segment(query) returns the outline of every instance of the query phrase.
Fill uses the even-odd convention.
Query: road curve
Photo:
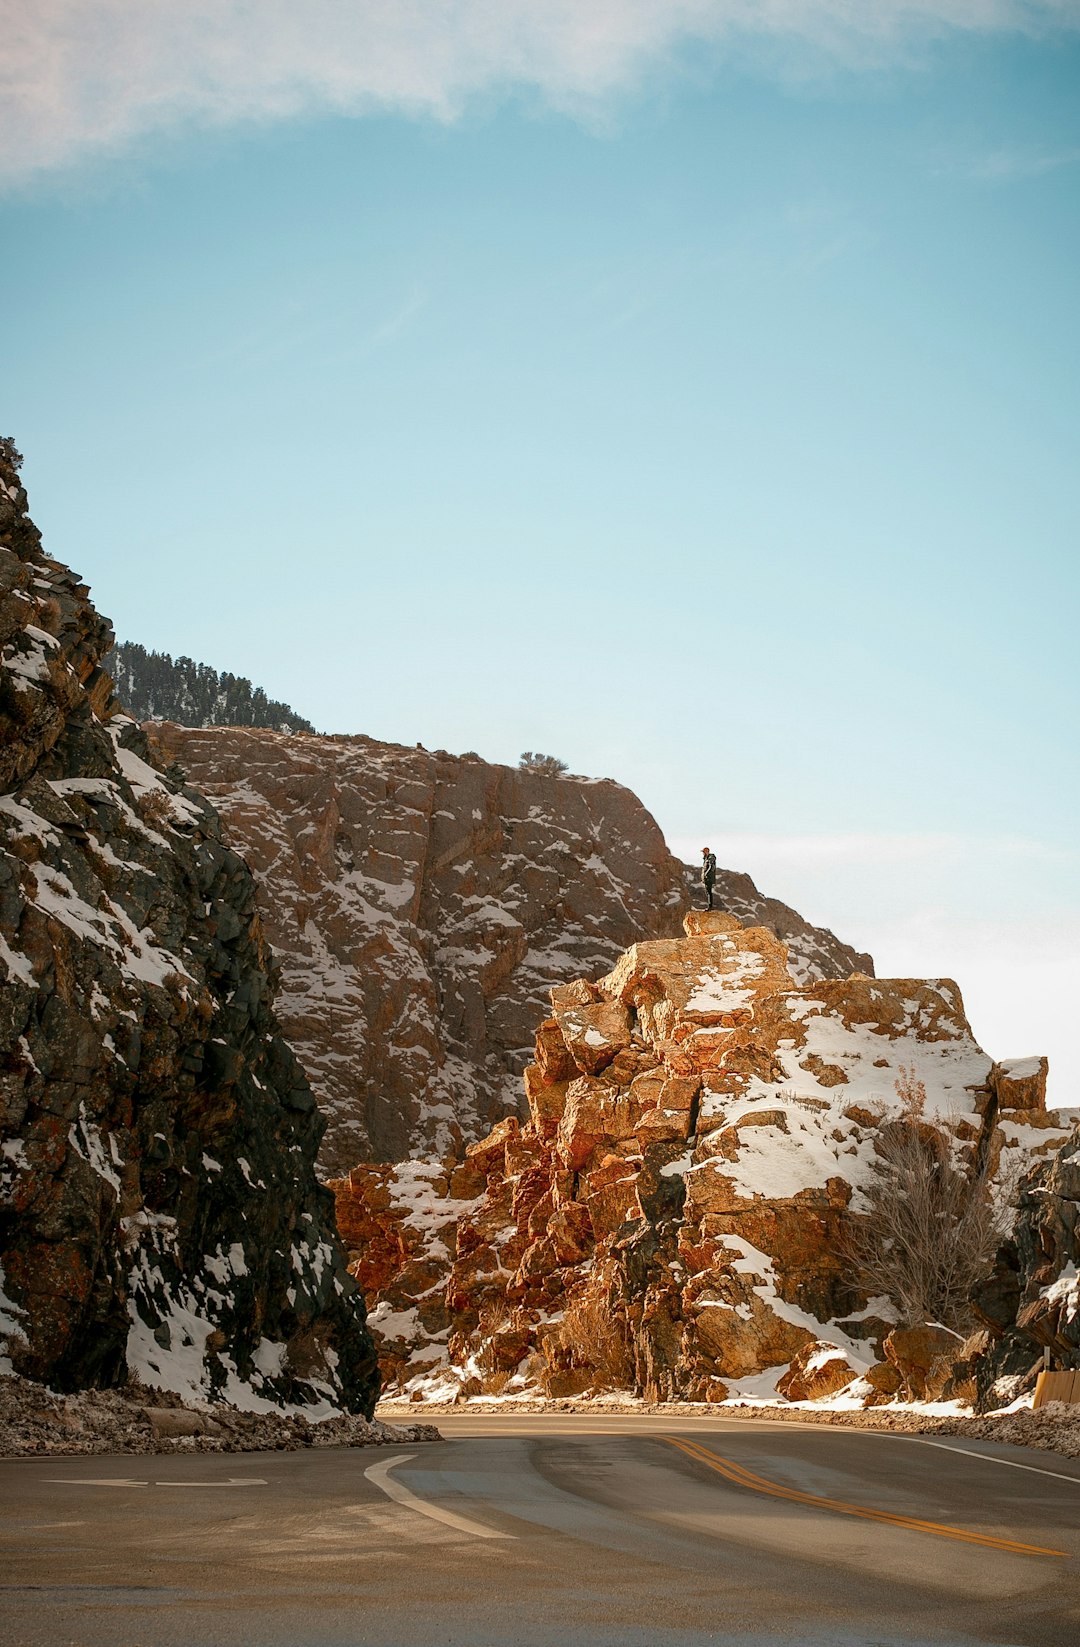
[[[889,1647],[999,1643],[1014,1647],[1064,1647],[1080,1638],[1080,1466],[1049,1454],[949,1438],[926,1440],[877,1432],[714,1418],[665,1422],[652,1416],[455,1416],[441,1421],[443,1442],[375,1450],[314,1449],[300,1453],[0,1460],[0,1637],[11,1647],[429,1647],[542,1647],[561,1641],[588,1647],[776,1647],[780,1643]]]

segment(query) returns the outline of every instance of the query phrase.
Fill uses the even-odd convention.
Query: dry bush
[[[519,768],[543,775],[557,777],[567,772],[567,763],[553,756],[533,751],[526,751],[521,754],[519,761]]]
[[[934,1322],[962,1331],[972,1322],[968,1300],[973,1287],[985,1274],[1011,1222],[1011,1184],[993,1185],[984,1169],[965,1172],[954,1163],[951,1137],[924,1120],[926,1089],[911,1069],[902,1068],[895,1087],[903,1105],[900,1116],[882,1125],[878,1143],[878,1175],[864,1190],[870,1213],[849,1237],[849,1255],[861,1284],[871,1296],[885,1295],[894,1304],[901,1325]]]
[[[162,826],[169,826],[175,821],[171,799],[165,790],[158,788],[151,788],[143,791],[136,799],[136,809],[141,818],[152,828],[158,829]]]
[[[545,1352],[552,1363],[587,1368],[595,1373],[595,1383],[598,1388],[625,1389],[634,1386],[634,1358],[622,1326],[602,1298],[592,1293],[581,1293],[567,1304],[562,1319],[554,1328],[545,1342]]]
[[[498,1293],[484,1301],[480,1308],[477,1324],[477,1334],[484,1338],[490,1338],[506,1326],[512,1320],[512,1310],[504,1295]]]

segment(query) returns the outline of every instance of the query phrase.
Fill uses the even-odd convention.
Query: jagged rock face
[[[148,729],[166,761],[178,760],[221,809],[231,838],[257,872],[264,921],[282,968],[281,1019],[330,1122],[321,1159],[328,1174],[344,1174],[358,1161],[448,1157],[508,1113],[522,1113],[520,1078],[552,984],[606,970],[630,942],[675,932],[688,900],[684,868],[668,852],[656,823],[634,795],[614,782],[555,777],[354,737],[285,736],[245,729],[188,729],[166,723]],[[748,877],[732,876],[741,918],[774,913],[797,935],[803,963],[811,975],[840,976],[869,961],[757,893]]]
[[[448,1155],[519,1105],[520,1079],[535,1023],[552,980],[606,965],[633,936],[673,929],[682,907],[681,875],[652,819],[630,793],[613,783],[563,780],[356,737],[314,738],[235,729],[189,730],[166,724],[153,729],[158,747],[212,796],[259,880],[265,922],[283,971],[278,1011],[329,1122],[321,1161],[328,1172],[346,1172],[359,1160]]]
[[[853,1278],[847,1235],[867,1210],[861,1191],[875,1173],[876,1143],[904,1106],[896,1084],[910,1078],[926,1083],[924,1122],[946,1133],[957,1163],[988,1163],[992,1172],[1059,1143],[1062,1133],[1029,1090],[1022,1108],[1002,1108],[1017,1090],[974,1042],[954,983],[853,977],[796,988],[782,944],[767,929],[744,929],[728,914],[687,915],[685,938],[635,944],[603,978],[557,987],[525,1075],[530,1120],[505,1119],[447,1179],[410,1192],[407,1264],[377,1279],[372,1296],[389,1301],[384,1366],[405,1389],[435,1395],[536,1389],[558,1397],[617,1385],[654,1398],[723,1399],[730,1393],[758,1393],[794,1360],[800,1383],[844,1351],[843,1377],[868,1370],[891,1319],[886,1301],[863,1296]],[[431,1268],[422,1275],[425,1223],[453,1258],[446,1290],[449,1332],[426,1332],[424,1310],[434,1302]],[[362,1180],[338,1182],[339,1222],[381,1217]],[[394,1182],[381,1181],[389,1203],[406,1199]]]
[[[314,1165],[322,1124],[304,1073],[278,1032],[272,1009],[272,961],[258,918],[251,872],[221,838],[219,819],[203,798],[153,766],[139,728],[120,712],[99,662],[113,638],[74,573],[43,555],[14,469],[0,463],[0,1144],[0,1364],[65,1389],[122,1383],[128,1375],[193,1397],[220,1395],[244,1405],[291,1403],[313,1414],[330,1404],[369,1411],[378,1392],[373,1346]]]
[[[1013,1239],[1000,1249],[993,1272],[978,1290],[972,1303],[988,1331],[971,1368],[982,1408],[1003,1406],[1032,1389],[1046,1350],[1055,1370],[1080,1370],[1080,1126],[1076,1126],[1051,1160],[1039,1163],[1024,1182],[1020,1199],[1020,1214]]]

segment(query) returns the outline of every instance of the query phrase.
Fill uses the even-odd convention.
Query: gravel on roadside
[[[281,1413],[253,1414],[222,1403],[194,1409],[170,1393],[131,1385],[122,1390],[90,1390],[64,1395],[17,1376],[0,1374],[0,1457],[107,1453],[234,1452],[299,1449],[314,1446],[382,1446],[442,1439],[435,1425],[411,1421],[399,1425],[355,1415],[341,1415],[314,1422]]]

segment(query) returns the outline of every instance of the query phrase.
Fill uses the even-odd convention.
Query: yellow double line
[[[720,1457],[698,1443],[668,1436],[663,1439],[692,1459],[705,1465],[735,1484],[763,1494],[839,1514],[847,1515],[994,1549],[1027,1555],[1066,1557],[1068,1553],[950,1527],[929,1521],[810,1494],[772,1482],[729,1459]]]

